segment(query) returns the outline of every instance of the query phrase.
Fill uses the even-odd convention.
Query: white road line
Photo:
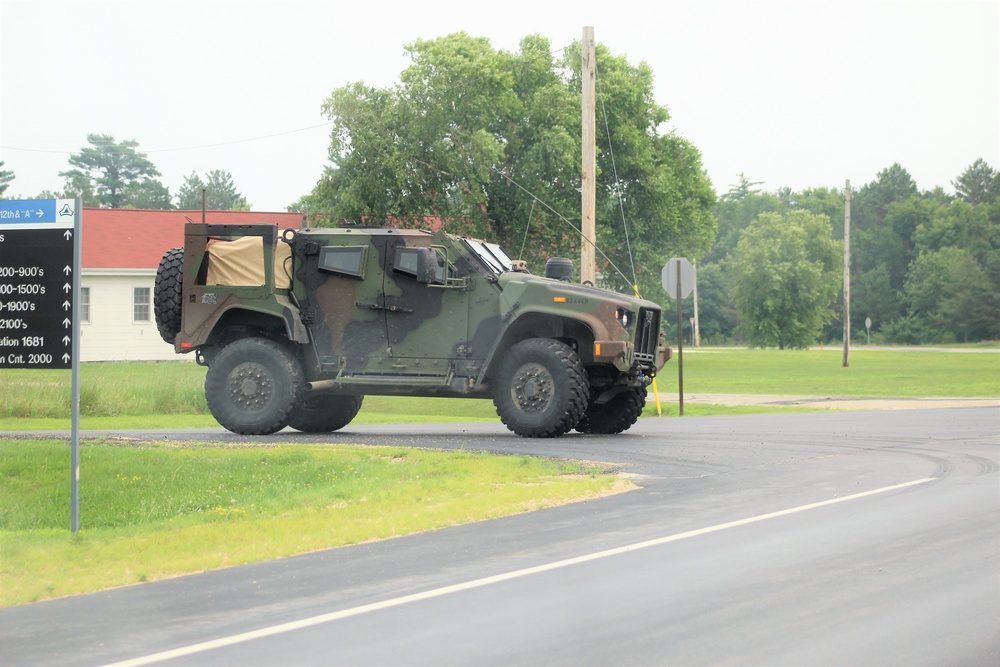
[[[419,593],[325,614],[162,652],[109,664],[103,667],[138,667],[284,633],[419,601],[430,599],[570,566],[725,530],[835,504],[934,481],[937,478],[925,478],[908,482],[810,504],[699,529],[519,570]]]

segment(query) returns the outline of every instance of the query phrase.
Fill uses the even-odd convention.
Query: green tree
[[[984,159],[979,158],[962,173],[952,184],[959,198],[970,204],[989,204],[1000,196],[1000,172],[994,170]]]
[[[200,210],[202,206],[202,190],[205,189],[205,206],[207,210],[250,210],[250,205],[244,196],[236,190],[231,173],[221,170],[214,170],[207,173],[204,182],[195,171],[187,176],[178,191],[177,198],[177,208],[184,210]]]
[[[965,342],[1000,337],[1000,300],[988,277],[987,272],[967,248],[946,247],[939,250],[923,254],[915,261],[906,282],[905,295],[911,317],[924,322],[934,339],[920,342]]]
[[[705,258],[705,262],[716,262],[723,259],[734,250],[744,230],[761,214],[767,212],[779,212],[787,210],[787,204],[778,196],[772,193],[762,192],[754,187],[763,183],[749,180],[742,172],[738,175],[739,181],[720,197],[714,210],[718,232],[714,243]]]
[[[169,189],[158,180],[146,179],[141,181],[131,183],[124,188],[121,202],[123,208],[162,210],[173,210]]]
[[[914,230],[913,238],[916,254],[932,252],[948,247],[959,247],[968,249],[978,255],[977,259],[984,260],[983,253],[993,249],[1000,249],[1000,228],[989,217],[989,208],[984,205],[972,205],[960,199],[952,202],[949,206],[938,208],[933,215],[921,220]]]
[[[896,163],[878,173],[874,181],[863,186],[856,195],[852,207],[852,223],[863,229],[877,227],[884,218],[889,206],[895,202],[900,202],[919,194],[917,185],[907,170],[897,163]]]
[[[3,169],[4,165],[4,161],[0,161],[0,197],[3,197],[9,187],[15,176],[13,171]]]
[[[423,225],[426,217],[435,217],[449,230],[488,238],[504,245],[514,256],[523,253],[533,271],[540,272],[547,255],[579,256],[580,164],[580,46],[574,45],[557,62],[546,39],[535,35],[523,38],[518,52],[496,51],[487,40],[459,33],[429,41],[419,40],[406,48],[411,61],[393,89],[379,89],[357,83],[334,90],[323,110],[334,121],[329,156],[331,164],[312,192],[297,204],[329,223],[341,218],[405,226]],[[659,132],[670,114],[653,101],[652,72],[645,63],[635,66],[597,46],[600,109],[606,111],[607,133],[598,140],[598,245],[608,256],[598,260],[606,281],[619,288],[634,281],[628,251],[630,245],[641,290],[657,291],[663,258],[676,254],[695,256],[707,250],[716,230],[709,212],[715,199],[696,148],[679,136]],[[628,243],[621,212],[628,224]],[[627,275],[622,278],[610,263]]]
[[[40,195],[38,198],[53,198],[72,199],[79,196],[84,207],[97,208],[101,206],[100,200],[94,189],[94,182],[80,171],[66,176],[63,189],[60,193],[51,197],[44,197]]]
[[[732,342],[733,333],[739,324],[738,311],[730,296],[729,275],[724,269],[724,262],[720,262],[702,265],[699,261],[697,268],[697,285],[699,305],[699,328],[702,342],[708,344],[720,344]],[[693,314],[693,303],[684,302],[683,312]],[[676,320],[667,313],[663,316],[669,321]]]
[[[888,266],[881,264],[872,269],[852,275],[851,284],[851,317],[853,323],[864,322],[865,318],[872,318],[872,331],[878,331],[886,324],[899,318],[903,312],[903,305],[898,291],[891,286]]]
[[[831,303],[837,296],[841,279],[842,244],[831,237],[829,218],[804,211],[791,211],[784,214],[766,213],[759,216],[744,232],[731,259],[727,261],[731,272],[733,300],[739,312],[740,324],[738,329],[753,347],[804,348],[816,341],[824,323],[832,317]]]
[[[86,137],[90,146],[85,147],[78,153],[71,155],[68,162],[75,168],[58,174],[67,179],[67,188],[75,188],[79,192],[83,183],[90,183],[100,206],[107,208],[119,208],[125,205],[125,191],[130,186],[150,180],[161,174],[145,154],[137,152],[138,142],[134,140],[125,140],[117,143],[112,136],[91,134]]]

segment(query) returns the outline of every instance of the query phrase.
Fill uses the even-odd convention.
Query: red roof
[[[184,225],[188,222],[202,222],[201,210],[193,211],[84,208],[82,219],[82,269],[110,269],[156,269],[166,249],[184,246]],[[302,227],[302,213],[269,213],[234,211],[206,211],[205,222],[220,224],[244,224],[264,222],[276,224],[282,229]]]

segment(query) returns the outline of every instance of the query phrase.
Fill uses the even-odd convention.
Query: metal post
[[[679,416],[684,416],[683,379],[683,331],[682,300],[681,296],[682,292],[681,273],[681,262],[678,260],[676,269],[677,277],[677,293],[676,293],[678,325],[678,382],[679,404]]]
[[[80,459],[79,443],[80,417],[80,350],[81,344],[80,319],[79,315],[81,292],[82,209],[82,198],[76,197],[74,207],[74,228],[72,320],[71,363],[71,517],[71,533],[77,533],[80,527],[79,511]]]

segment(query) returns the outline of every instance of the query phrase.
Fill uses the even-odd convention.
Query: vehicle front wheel
[[[207,372],[205,384],[206,399],[211,413],[223,427],[235,433],[249,435],[274,433],[287,425],[294,409],[299,405],[304,391],[304,380],[301,365],[291,352],[275,341],[262,338],[249,338],[234,342],[223,348],[213,360]]]
[[[563,435],[579,423],[586,409],[589,395],[589,382],[580,358],[574,350],[564,343],[552,339],[535,338],[522,341],[511,348],[502,362],[496,375],[493,403],[502,422],[513,432],[524,437],[553,437]]]
[[[580,423],[576,425],[576,430],[583,433],[598,434],[615,434],[623,432],[636,423],[644,408],[647,395],[646,387],[628,389],[616,395],[604,404],[591,404],[586,411]]]
[[[303,432],[312,433],[321,433],[337,431],[350,423],[360,410],[364,396],[360,394],[356,395],[347,395],[324,391],[311,391],[306,392],[301,404],[293,413],[287,424],[293,428]]]

